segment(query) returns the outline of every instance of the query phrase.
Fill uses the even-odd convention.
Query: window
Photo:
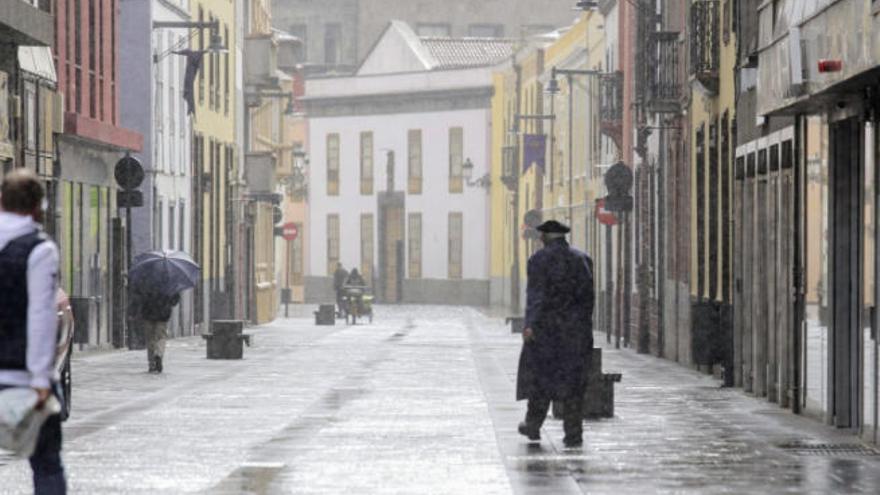
[[[362,195],[372,195],[374,186],[374,163],[373,140],[373,132],[362,132],[360,135],[360,174],[361,178],[360,191]]]
[[[342,36],[342,32],[341,25],[337,23],[334,23],[325,25],[324,52],[325,55],[324,60],[325,64],[330,66],[339,64],[341,62],[342,46],[341,38]]]
[[[224,55],[224,114],[228,116],[230,101],[230,73],[229,50]],[[224,46],[228,47],[230,46],[229,31],[228,25],[224,25]]]
[[[291,256],[292,263],[291,272],[292,285],[297,286],[304,284],[304,278],[303,265],[304,261],[303,246],[303,224],[296,224],[299,234],[291,243],[290,242],[292,251]]]
[[[409,275],[409,279],[418,279],[422,277],[422,217],[421,213],[410,213],[408,221],[409,230],[408,233],[408,245]]]
[[[462,175],[463,155],[463,129],[459,127],[449,129],[449,193],[459,193],[463,192],[463,179]]]
[[[373,260],[374,250],[374,218],[372,214],[363,214],[361,217],[361,266],[360,271],[368,285],[372,285],[373,270],[374,258]]]
[[[176,232],[176,208],[174,204],[170,202],[168,212],[169,216],[168,227],[168,249],[174,250],[181,248],[176,243],[181,240],[175,238]]]
[[[419,23],[417,26],[417,34],[421,37],[450,37],[451,33],[451,26],[447,23]]]
[[[327,196],[339,196],[340,164],[340,149],[339,134],[334,133],[327,136]]]
[[[448,224],[448,279],[462,279],[463,234],[463,214],[458,212],[449,213]]]
[[[204,66],[208,62],[204,61],[202,69],[198,71],[198,80],[199,86],[198,90],[199,96],[199,103],[204,103],[204,75],[206,68]],[[198,38],[198,47],[199,51],[204,51],[205,47],[204,36],[204,30],[199,29],[197,34]],[[198,22],[204,22],[204,11],[202,6],[199,6],[198,13]]]
[[[696,137],[696,206],[697,204],[696,219],[697,257],[697,270],[696,274],[697,282],[697,296],[701,298],[705,295],[706,257],[706,191],[705,136],[705,123],[697,130]]]
[[[409,130],[408,135],[408,190],[409,194],[422,194],[422,130]]]
[[[308,26],[305,24],[293,24],[290,29],[290,33],[301,41],[299,44],[295,45],[294,52],[295,62],[305,62],[308,57]]]
[[[340,244],[340,233],[339,216],[336,214],[330,214],[327,218],[327,267],[329,276],[333,275],[340,258],[340,252],[339,248]]]
[[[504,26],[500,24],[473,24],[469,26],[469,37],[488,38],[500,38],[504,36]]]

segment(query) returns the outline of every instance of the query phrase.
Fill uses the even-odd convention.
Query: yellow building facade
[[[236,121],[238,104],[236,86],[236,16],[236,3],[226,0],[195,0],[190,3],[190,14],[193,21],[203,22],[218,21],[218,34],[227,50],[223,53],[205,52],[195,86],[195,110],[192,141],[194,217],[193,228],[193,253],[202,268],[202,285],[196,289],[195,320],[197,326],[213,319],[235,317],[242,303],[235,289],[234,241],[237,227],[233,188],[238,176],[239,151],[236,140]],[[203,28],[192,41],[194,50],[206,50],[211,40],[211,31]]]

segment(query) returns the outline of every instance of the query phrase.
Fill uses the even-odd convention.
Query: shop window
[[[340,166],[340,138],[339,134],[329,134],[327,137],[327,162],[326,166],[327,170],[327,196],[339,196]]]
[[[449,129],[449,193],[463,193],[463,129],[459,127]]]
[[[361,178],[360,191],[362,195],[372,195],[374,186],[374,157],[373,136],[373,132],[362,132],[360,135],[360,174]]]
[[[368,285],[372,285],[374,258],[374,218],[372,214],[363,214],[361,217],[361,273]]]
[[[422,194],[422,189],[423,164],[422,145],[422,130],[408,130],[408,194]]]
[[[462,213],[455,212],[449,213],[448,222],[448,279],[462,279],[463,245],[463,217]]]
[[[422,217],[421,213],[410,213],[408,220],[408,237],[409,279],[418,279],[422,277]]]
[[[340,233],[339,216],[336,214],[330,214],[327,218],[327,272],[328,276],[332,276],[340,259]]]

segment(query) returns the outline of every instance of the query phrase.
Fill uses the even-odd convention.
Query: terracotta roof
[[[507,39],[487,38],[459,38],[437,37],[423,37],[419,40],[437,62],[433,69],[437,70],[489,66],[499,63],[512,55],[515,41]]]

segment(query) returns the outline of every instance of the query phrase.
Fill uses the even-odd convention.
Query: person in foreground
[[[42,232],[44,192],[42,184],[33,173],[23,168],[8,173],[0,187],[0,296],[0,389],[19,387],[32,387],[39,395],[38,409],[49,398],[58,379],[54,370],[57,336],[56,298],[59,257],[57,246]],[[39,433],[36,449],[30,459],[33,476],[35,495],[66,494],[66,482],[60,454],[62,441],[61,418],[57,413],[46,420]]]
[[[519,364],[517,386],[517,400],[529,400],[525,421],[519,424],[518,432],[534,441],[540,440],[540,430],[549,410],[551,401],[562,401],[564,412],[564,445],[569,448],[582,446],[582,409],[585,363],[592,349],[592,317],[595,298],[592,261],[586,254],[569,246],[565,238],[570,228],[552,219],[537,227],[544,246],[528,260],[527,302],[523,337],[524,341]]]

